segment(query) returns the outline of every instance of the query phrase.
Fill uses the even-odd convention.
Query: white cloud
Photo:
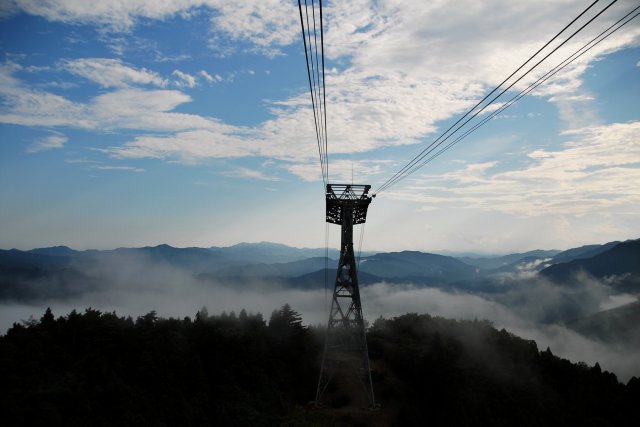
[[[211,76],[208,72],[204,70],[200,70],[199,74],[207,80],[207,82],[212,83],[215,81],[216,81],[213,76]]]
[[[327,4],[325,43],[328,58],[336,60],[336,67],[327,73],[327,120],[331,125],[329,137],[330,156],[348,153],[362,153],[383,147],[418,143],[437,129],[437,123],[465,110],[533,52],[584,5],[572,0],[549,9],[535,2],[519,3],[517,7],[501,7],[502,2],[404,2],[356,0],[352,2],[331,2]],[[77,104],[56,95],[27,89],[3,90],[10,103],[0,116],[3,122],[36,125],[62,125],[92,128],[121,128],[153,131],[153,135],[140,135],[109,152],[120,157],[148,157],[194,161],[210,157],[264,156],[300,162],[291,172],[301,176],[311,177],[304,170],[307,163],[316,157],[313,123],[307,92],[270,105],[274,117],[257,126],[248,128],[226,125],[210,118],[172,112],[178,105],[192,100],[181,92],[134,89],[125,86],[147,84],[161,86],[167,82],[152,71],[130,67],[117,60],[87,59],[69,62],[74,72],[108,87],[121,89],[97,97],[85,104]],[[105,1],[92,8],[81,2],[25,1],[14,3],[24,11],[57,21],[103,23],[124,30],[131,28],[139,17],[161,19],[202,6],[214,9],[212,36],[221,35],[226,39],[247,41],[265,53],[290,43],[299,43],[299,24],[294,2],[268,1],[227,2],[221,1],[200,1],[116,3]],[[588,54],[584,62],[568,70],[562,79],[546,86],[538,95],[573,97],[580,86],[580,78],[596,56]],[[616,50],[637,40],[640,28],[630,27],[598,47],[599,54]],[[175,69],[174,74],[182,87],[195,87],[196,76]],[[208,81],[222,81],[222,76],[201,70],[199,74]],[[596,31],[614,18],[612,14],[605,16]],[[572,40],[570,49],[581,44]],[[13,89],[21,84],[13,79]],[[173,133],[157,135],[158,130]],[[99,65],[106,71],[98,75]]]
[[[31,145],[26,149],[27,153],[35,153],[48,150],[55,149],[63,148],[68,139],[66,136],[60,135],[53,135],[40,139]]]
[[[123,89],[94,97],[86,107],[87,113],[95,122],[97,127],[110,128],[122,128],[161,131],[171,131],[201,127],[207,127],[211,125],[210,121],[200,116],[170,112],[179,105],[192,101],[189,96],[178,91],[172,90],[157,90]]]
[[[128,31],[136,22],[138,18],[163,19],[182,11],[187,11],[192,8],[202,5],[205,1],[195,0],[162,1],[146,0],[117,2],[111,1],[89,2],[70,0],[9,0],[15,8],[34,15],[41,16],[48,20],[69,23],[92,23],[107,26],[113,31]]]
[[[47,71],[49,71],[53,68],[49,66],[40,66],[30,65],[32,66],[23,67],[24,71],[31,73],[37,73]]]
[[[266,174],[260,171],[243,167],[241,167],[236,170],[225,173],[225,175],[229,177],[240,178],[247,178],[260,180],[267,181],[278,181],[281,179],[276,176]]]
[[[167,56],[158,51],[156,51],[155,56],[155,61],[158,62],[179,62],[187,60],[192,59],[192,56],[187,54],[181,54],[173,56]]]
[[[214,35],[212,42],[215,46],[219,39],[215,33],[221,33],[236,40],[248,40],[255,46],[254,50],[269,56],[275,56],[281,53],[278,47],[296,42],[300,36],[299,17],[296,5],[292,2],[277,0],[258,0],[235,2],[223,1],[213,2],[219,13],[214,15],[212,19]]]
[[[196,130],[181,132],[168,136],[156,136],[152,135],[140,136],[120,147],[113,147],[109,150],[110,154],[117,158],[142,158],[177,159],[182,162],[191,163],[197,162],[207,158],[236,158],[260,155],[260,145],[247,138],[248,134],[255,133],[248,129],[245,135],[238,134],[238,129],[228,126],[218,124],[215,129],[207,130]]]
[[[72,73],[97,83],[104,87],[114,87],[118,88],[127,87],[133,85],[145,85],[164,86],[168,83],[155,72],[143,68],[137,69],[124,64],[121,60],[104,58],[84,58],[62,62],[63,68]]]
[[[140,173],[141,172],[145,172],[145,169],[135,167],[127,166],[101,166],[95,165],[90,167],[92,169],[108,171],[124,171]]]
[[[332,3],[327,7],[328,27],[325,43],[327,53],[333,57],[351,57],[356,67],[386,74],[390,70],[403,70],[408,76],[439,79],[443,76],[466,77],[468,81],[491,85],[497,84],[550,38],[584,7],[583,3],[575,1],[555,3],[553,8],[543,7],[538,2],[519,2],[517,7],[505,7],[502,1],[473,2],[469,0],[456,2],[375,2],[360,0],[355,2]],[[557,62],[614,21],[632,7],[627,1],[625,5],[617,5],[587,28],[550,58],[552,64]],[[596,51],[610,51],[628,43],[639,35],[638,27],[625,29],[597,47]],[[542,53],[550,52],[550,47]]]
[[[101,162],[84,158],[76,158],[74,159],[69,159],[65,160],[65,163],[72,164],[97,164],[101,163]]]
[[[635,183],[640,182],[640,121],[585,128],[564,133],[570,139],[559,151],[536,150],[528,154],[529,163],[525,168],[502,171],[492,171],[497,162],[467,165],[462,169],[438,176],[427,175],[415,180],[415,186],[392,193],[392,197],[424,203],[457,206],[461,205],[486,211],[498,211],[524,217],[533,217],[553,213],[557,215],[584,215],[594,212],[611,212],[633,214],[640,205],[640,194]]]
[[[558,109],[559,117],[564,123],[567,129],[576,129],[585,127],[591,125],[598,124],[599,120],[596,108],[593,102],[594,98],[591,95],[556,95],[548,100],[555,104]]]
[[[359,183],[365,181],[369,182],[373,176],[387,171],[386,167],[391,161],[368,161],[330,160],[330,167],[329,171],[330,181],[335,182],[349,183],[350,182]],[[322,179],[320,167],[318,162],[309,162],[307,163],[300,163],[288,165],[285,167],[289,173],[297,176],[306,181],[318,181]]]
[[[14,64],[2,64],[0,68],[0,96],[4,101],[0,109],[0,123],[8,123],[29,126],[66,126],[87,129],[103,130],[124,129],[133,129],[156,132],[178,132],[190,129],[215,129],[226,128],[215,120],[196,115],[171,112],[178,106],[191,101],[191,97],[176,90],[147,90],[140,88],[121,88],[96,96],[85,103],[77,103],[58,95],[30,88],[12,75],[20,68]]]
[[[179,70],[174,70],[172,74],[178,78],[174,83],[179,87],[187,87],[192,88],[196,86],[196,78],[188,73],[183,72]]]
[[[0,97],[4,99],[0,107],[0,123],[8,123],[29,126],[60,126],[64,125],[85,128],[91,127],[91,123],[84,118],[84,107],[58,95],[40,91],[27,87],[19,80],[12,75],[22,68],[14,63],[5,63],[0,66]]]
[[[269,0],[247,0],[239,2],[232,2],[225,0],[186,0],[164,1],[149,0],[88,2],[72,0],[9,0],[2,3],[1,13],[6,15],[20,10],[30,14],[43,17],[48,20],[69,23],[87,23],[99,25],[111,32],[129,32],[140,18],[160,20],[178,15],[188,20],[198,8],[206,8],[215,11],[211,18],[213,34],[218,33],[236,40],[246,40],[255,46],[254,50],[270,55],[279,54],[278,46],[289,44],[297,40],[299,25],[296,5],[292,1]]]

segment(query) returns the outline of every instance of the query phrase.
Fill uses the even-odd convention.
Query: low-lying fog
[[[625,382],[632,376],[640,376],[640,353],[637,342],[614,346],[588,339],[559,324],[550,322],[561,312],[571,313],[572,317],[579,317],[635,301],[635,296],[620,294],[612,296],[607,286],[594,280],[582,280],[580,287],[558,287],[538,278],[527,277],[519,280],[510,277],[510,286],[505,291],[491,294],[451,292],[440,289],[381,283],[361,288],[364,316],[370,322],[381,316],[389,318],[409,312],[426,313],[436,316],[460,319],[489,319],[498,328],[504,328],[520,337],[535,340],[540,350],[550,346],[553,353],[575,362],[583,361],[590,365],[599,362],[602,368],[616,373],[621,381]],[[151,263],[148,259],[140,258],[134,261],[123,258],[92,266],[87,275],[101,278],[109,284],[108,288],[84,294],[71,300],[50,299],[28,304],[0,302],[0,332],[4,334],[14,322],[41,317],[47,307],[51,307],[55,316],[64,316],[74,309],[81,311],[88,307],[136,317],[154,310],[162,317],[193,317],[200,308],[206,306],[210,314],[235,311],[261,312],[267,321],[272,311],[287,303],[295,310],[301,313],[306,324],[326,324],[332,290],[314,290],[289,289],[257,281],[253,284],[234,287],[194,278],[189,272],[163,264]],[[73,286],[80,290],[83,284],[79,283]]]

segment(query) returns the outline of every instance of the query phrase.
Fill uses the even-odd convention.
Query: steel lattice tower
[[[329,317],[315,402],[320,403],[327,386],[338,375],[342,381],[349,383],[349,377],[356,377],[363,388],[370,409],[376,407],[371,377],[371,372],[364,326],[353,243],[353,225],[365,224],[367,211],[372,199],[368,194],[371,185],[328,184],[326,188],[326,222],[341,225],[341,239],[340,254]]]

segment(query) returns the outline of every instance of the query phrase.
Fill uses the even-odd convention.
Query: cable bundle
[[[448,150],[461,140],[482,126],[553,76],[628,23],[639,15],[638,6],[614,23],[538,79],[501,106],[497,110],[466,130],[460,135],[454,136],[466,125],[484,111],[516,84],[533,71],[559,49],[612,6],[618,0],[613,0],[552,50],[515,80],[507,85],[508,81],[513,77],[578,20],[588,11],[600,1],[596,0],[591,4],[551,39],[473,107],[468,111],[444,132],[377,189],[373,194],[378,194],[415,172]],[[492,95],[504,87],[499,93],[489,100]]]
[[[322,0],[318,0],[318,13],[316,13],[315,0],[311,0],[311,5],[308,4],[308,0],[304,0],[304,12],[301,0],[298,0],[300,18],[306,61],[315,128],[323,180],[324,189],[329,180],[328,175],[327,136],[326,111],[325,72],[324,55],[323,24],[322,7]],[[320,33],[320,45],[318,49],[318,28]]]

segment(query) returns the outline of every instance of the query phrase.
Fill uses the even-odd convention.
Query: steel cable
[[[629,22],[639,16],[640,12],[637,13],[609,33],[605,35],[606,33],[640,8],[640,6],[638,6],[617,21],[567,58],[555,67],[526,88],[513,97],[506,103],[497,110],[488,116],[434,154],[433,156],[429,157],[404,175],[399,181],[438,157],[460,141],[515,103],[572,63],[591,49],[603,41],[621,28]],[[434,147],[427,155],[433,152],[438,147]]]
[[[614,0],[572,34],[543,58],[507,87],[479,110],[474,113],[463,123],[456,128],[447,136],[446,135],[466,117],[468,116],[492,94],[543,50],[546,47],[593,6],[598,2],[594,2],[568,24],[506,79],[459,119],[426,148],[424,149],[408,163],[376,190],[374,194],[378,194],[414,172],[422,166],[414,167],[420,162],[468,123],[482,112],[507,91],[535,69],[551,55],[570,40],[614,4],[618,0]]]

